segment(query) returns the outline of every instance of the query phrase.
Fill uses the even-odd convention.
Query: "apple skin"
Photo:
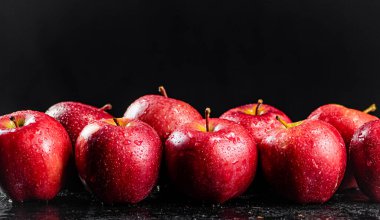
[[[352,138],[355,131],[361,126],[367,122],[379,119],[377,117],[363,112],[355,109],[348,108],[344,106],[336,104],[328,104],[322,106],[318,108],[309,115],[307,119],[316,119],[324,121],[334,126],[339,132],[343,138],[346,146],[347,153]],[[353,174],[350,161],[348,161],[345,175],[343,180],[338,190],[343,190],[358,187]]]
[[[245,128],[233,122],[222,119],[210,119],[211,132],[206,132],[205,124],[205,120],[198,120],[187,124],[180,127],[169,136],[165,144],[165,157],[167,165],[167,172],[170,180],[177,189],[188,196],[198,200],[221,203],[238,196],[245,192],[254,178],[257,166],[257,152],[256,145],[252,137]]]
[[[72,152],[72,148],[68,134],[62,125],[54,119],[44,113],[35,111],[20,111],[5,115],[0,117],[0,187],[13,201],[20,202],[31,200],[48,200],[53,199],[60,190],[64,182],[66,167]],[[16,128],[9,117],[14,117],[16,122],[24,125]]]
[[[304,120],[301,124],[288,128],[279,128],[270,132],[267,137],[263,139],[259,146],[263,173],[267,181],[277,193],[290,200],[299,203],[322,203],[328,201],[333,195],[338,188],[343,177],[346,165],[346,151],[343,139],[337,130],[331,125],[322,121],[316,120]]]
[[[68,101],[58,103],[50,107],[45,113],[49,115],[54,118],[62,124],[70,136],[73,152],[75,151],[74,149],[76,141],[80,133],[85,126],[94,121],[105,119],[113,118],[113,116],[107,113],[105,110],[109,110],[111,107],[110,105],[106,105],[102,108],[98,108],[85,104],[77,102],[72,102]],[[84,189],[82,184],[77,176],[78,176],[77,167],[76,169],[74,155],[70,159],[68,170],[68,175],[66,184],[66,188],[70,189],[72,191],[80,191]]]
[[[283,127],[282,123],[276,120],[276,116],[280,116],[287,124],[292,122],[286,114],[274,107],[266,104],[260,104],[259,109],[259,114],[255,114],[255,109],[256,111],[258,103],[254,104],[249,104],[234,108],[229,110],[221,115],[220,119],[221,118],[236,122],[246,128],[254,138],[256,143],[260,143],[265,136],[268,135],[268,132],[276,128]],[[263,177],[260,160],[260,151],[259,153],[258,168],[255,180],[250,187],[256,192],[261,193],[267,193],[269,188]]]
[[[261,115],[254,115],[252,110],[257,108],[257,104],[248,104],[246,105],[231,109],[221,115],[220,118],[225,119],[236,122],[246,128],[251,134],[253,136],[256,143],[260,143],[264,137],[268,134],[269,131],[275,128],[284,127],[277,119],[276,121],[276,116],[280,116],[285,122],[290,123],[292,122],[288,116],[284,113],[276,108],[272,106],[264,104],[261,104],[260,109]]]
[[[77,102],[72,102],[68,101],[66,102],[61,102],[54,105],[49,108],[45,113],[49,115],[54,118],[58,121],[64,126],[68,133],[70,137],[72,145],[74,146],[79,135],[83,128],[91,122],[103,119],[113,118],[113,116],[106,112],[104,109]]]
[[[158,177],[162,152],[162,143],[156,131],[146,123],[136,120],[117,119],[120,120],[125,120],[123,125],[119,126],[110,122],[100,121],[91,123],[84,128],[78,137],[75,148],[75,155],[76,163],[80,177],[85,185],[102,201],[109,204],[116,203],[136,203],[147,197],[156,183]]]
[[[156,130],[160,137],[163,142],[164,142],[173,130],[177,128],[177,127],[195,120],[199,120],[203,118],[202,117],[197,110],[187,103],[180,100],[175,99],[166,97],[159,95],[146,95],[136,100],[129,106],[124,115],[124,117],[131,119],[138,119],[150,125]]]
[[[380,202],[380,134],[380,120],[376,120],[367,123],[362,126],[357,130],[352,138],[349,150],[349,155],[351,162],[354,175],[361,191],[365,194],[372,200],[376,202]]]

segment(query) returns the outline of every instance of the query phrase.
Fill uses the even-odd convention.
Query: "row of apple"
[[[259,100],[257,103],[245,105],[229,110],[219,118],[210,118],[210,108],[205,109],[205,119],[191,106],[185,102],[168,97],[164,88],[160,87],[161,95],[146,95],[133,102],[128,108],[122,118],[115,118],[105,111],[111,109],[110,105],[98,108],[76,102],[61,102],[49,108],[46,113],[34,111],[19,111],[0,117],[0,187],[13,201],[38,200],[49,200],[55,197],[65,183],[74,183],[80,179],[89,190],[105,203],[136,203],[147,197],[157,182],[160,171],[168,176],[169,181],[177,190],[194,199],[221,203],[243,194],[251,184],[255,177],[257,169],[262,173],[266,181],[280,196],[299,203],[322,203],[330,199],[338,188],[345,189],[358,187],[374,201],[380,201],[380,176],[380,119],[368,113],[376,109],[375,104],[362,112],[334,104],[324,105],[312,112],[308,118],[302,121],[293,123],[283,112]]]

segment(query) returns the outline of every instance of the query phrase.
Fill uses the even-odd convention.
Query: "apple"
[[[168,138],[165,144],[165,156],[168,176],[174,186],[180,191],[188,196],[198,200],[221,203],[238,196],[245,192],[254,178],[257,165],[257,152],[256,145],[252,137],[244,127],[233,122],[223,119],[209,118],[210,111],[207,107],[205,120],[197,120],[177,128]]]
[[[72,149],[69,137],[63,126],[53,118],[41,112],[33,111],[20,111],[5,115],[0,117],[0,184],[1,190],[7,194],[13,201],[20,202],[28,200],[48,200],[53,199],[60,190],[63,184],[65,176],[65,172]]]
[[[341,105],[333,104],[328,104],[322,106],[318,108],[314,111],[307,117],[310,119],[316,119],[324,121],[334,126],[339,132],[343,138],[346,146],[347,153],[352,138],[355,131],[361,126],[365,123],[371,121],[378,119],[377,117],[367,113],[377,110],[375,104],[373,104],[363,111],[358,110],[345,107]],[[357,188],[357,184],[353,175],[350,161],[348,161],[345,175],[339,189],[342,190],[353,188]]]
[[[289,124],[277,117],[285,126],[272,130],[263,140],[259,145],[262,169],[264,176],[268,182],[278,194],[292,201],[299,203],[322,203],[328,201],[333,195],[338,188],[343,177],[346,165],[346,151],[343,139],[337,130],[331,125],[325,122],[317,120],[306,120]]]
[[[222,114],[220,118],[230,120],[235,122],[241,125],[247,129],[255,139],[256,143],[260,143],[264,137],[268,134],[269,131],[279,127],[284,127],[276,118],[277,115],[281,117],[285,121],[291,124],[291,120],[281,111],[272,106],[264,104],[260,98],[256,104],[249,104],[231,109],[226,112]]]
[[[114,117],[105,111],[112,109],[112,107],[109,103],[100,108],[77,102],[72,102],[68,101],[58,103],[50,107],[45,113],[49,115],[54,118],[61,123],[69,134],[74,152],[74,147],[79,134],[85,126],[94,121],[103,119],[112,118]],[[77,176],[78,176],[77,170],[76,170],[74,157],[73,155],[70,159],[68,170],[68,176],[66,185],[68,189],[74,191],[78,191],[83,190],[82,184]]]
[[[83,182],[99,199],[108,204],[117,203],[136,203],[146,198],[154,186],[158,177],[162,151],[162,146],[160,138],[154,129],[147,124],[138,120],[131,120],[124,118],[106,119],[89,124],[81,132],[77,140],[75,148],[75,159],[80,177]]]
[[[259,99],[256,104],[249,104],[238,107],[231,109],[226,112],[222,114],[220,118],[230,120],[235,122],[241,125],[247,129],[254,138],[256,143],[260,143],[265,136],[272,130],[279,127],[283,127],[282,123],[275,119],[277,115],[281,117],[286,123],[292,123],[288,116],[283,113],[283,112],[272,106],[264,104],[262,99]],[[265,181],[261,171],[260,162],[260,152],[259,157],[258,168],[255,180],[252,184],[252,189],[257,192],[264,193],[269,189],[268,185]]]
[[[160,86],[159,90],[162,95],[146,95],[138,99],[131,104],[125,112],[124,117],[131,119],[138,119],[148,124],[154,128],[157,132],[162,140],[165,141],[172,131],[177,128],[177,127],[195,120],[203,119],[197,110],[187,103],[177,99],[169,98],[164,87]]]
[[[376,202],[380,202],[380,134],[380,120],[375,120],[366,123],[357,130],[353,136],[350,144],[349,151],[349,155],[354,175],[361,191],[365,194],[372,200]]]
[[[73,146],[75,145],[77,138],[84,127],[88,124],[94,121],[103,119],[112,118],[114,117],[105,111],[112,109],[112,107],[109,103],[100,108],[77,102],[72,102],[68,101],[66,102],[61,102],[54,105],[49,108],[46,113],[60,122],[64,126],[68,133],[70,137]]]

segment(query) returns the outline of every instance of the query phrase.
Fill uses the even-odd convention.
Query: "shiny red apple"
[[[291,123],[291,120],[281,111],[274,107],[269,105],[263,104],[261,99],[255,104],[249,104],[232,109],[222,114],[220,118],[230,120],[235,122],[245,127],[251,134],[255,138],[256,143],[260,143],[264,137],[268,134],[268,132],[274,129],[274,128],[283,127],[283,126],[276,118],[277,115],[281,117],[286,123]]]
[[[283,127],[282,123],[276,120],[276,115],[281,116],[286,123],[292,123],[288,116],[281,111],[274,107],[269,105],[263,104],[263,102],[260,98],[257,103],[253,104],[249,104],[234,108],[222,114],[221,118],[233,121],[241,125],[247,129],[254,138],[256,143],[260,143],[264,137],[268,134],[268,132],[276,128]],[[255,192],[262,193],[266,192],[269,188],[263,177],[261,166],[259,162],[256,177],[252,185],[252,188]],[[260,162],[260,152],[259,154],[259,160]]]
[[[168,138],[165,144],[165,155],[167,166],[167,172],[170,180],[177,189],[192,198],[199,200],[222,203],[238,196],[245,192],[254,178],[257,165],[257,152],[256,145],[252,137],[245,128],[233,122],[222,119],[209,119],[209,109],[206,112],[206,120],[197,120],[182,126],[175,130]]]
[[[75,148],[75,155],[76,163],[80,177],[87,187],[101,200],[107,203],[136,203],[146,198],[154,186],[158,177],[162,151],[162,146],[161,141],[156,131],[147,124],[138,120],[130,120],[123,118],[117,119],[108,119],[101,121],[91,123],[84,128],[78,137]]]
[[[343,177],[346,165],[346,151],[343,139],[337,130],[331,125],[322,121],[316,120],[304,120],[304,121],[288,124],[282,120],[284,126],[271,131],[263,140],[259,146],[263,173],[265,178],[277,193],[288,199],[298,203],[322,203],[328,201],[333,195],[338,188]]]
[[[100,108],[77,102],[60,102],[50,107],[45,113],[49,115],[54,118],[61,123],[69,134],[74,152],[74,147],[77,139],[80,133],[85,126],[94,121],[103,119],[112,118],[114,117],[105,111],[112,109],[112,107],[109,103]],[[68,171],[68,176],[66,185],[70,190],[77,191],[83,190],[83,186],[78,177],[78,174],[75,165],[75,160],[73,155],[70,159]]]
[[[64,182],[66,168],[70,156],[72,152],[69,136],[62,125],[54,119],[44,113],[33,111],[20,111],[5,115],[0,117],[0,187],[12,200],[20,202],[28,200],[48,200],[53,199],[60,190]]]
[[[138,99],[131,104],[125,112],[124,117],[131,119],[138,119],[149,124],[151,126],[156,130],[162,140],[165,141],[172,131],[177,128],[177,127],[195,120],[203,119],[197,110],[187,103],[180,100],[169,98],[164,88],[162,86],[158,88],[162,95],[146,95]]]
[[[105,111],[112,109],[112,105],[108,104],[100,108],[77,102],[67,102],[61,102],[54,105],[49,108],[45,113],[49,115],[54,118],[58,121],[64,126],[68,133],[70,137],[73,146],[75,145],[77,137],[79,136],[79,134],[85,126],[94,121],[103,119],[112,118],[114,117]]]
[[[380,120],[375,120],[365,124],[358,129],[353,136],[350,146],[349,151],[349,155],[354,175],[361,191],[374,201],[380,202],[380,134]]]
[[[353,135],[356,130],[365,123],[371,121],[378,119],[377,117],[369,114],[368,113],[376,110],[376,106],[374,104],[365,110],[361,111],[354,109],[348,108],[341,105],[333,104],[328,104],[322,106],[318,108],[314,111],[307,117],[310,119],[316,119],[324,121],[334,126],[339,132],[343,138],[346,146],[347,152]],[[350,166],[350,162],[348,160],[346,172],[343,180],[339,189],[341,190],[353,188],[357,188],[357,184],[354,177]]]

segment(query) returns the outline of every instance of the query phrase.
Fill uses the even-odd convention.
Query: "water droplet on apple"
[[[361,143],[365,138],[365,137],[367,134],[363,132],[361,132],[358,136],[358,139]]]

